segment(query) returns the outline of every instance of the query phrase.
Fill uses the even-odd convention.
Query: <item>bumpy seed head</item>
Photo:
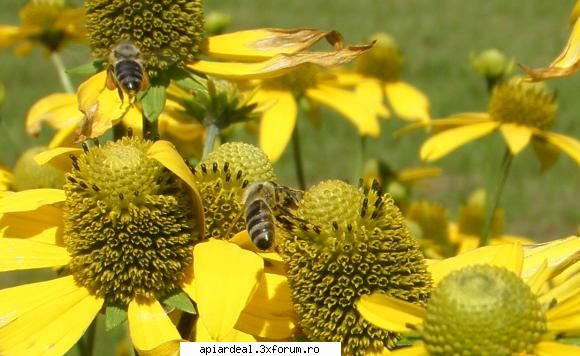
[[[365,52],[355,60],[355,70],[361,74],[379,79],[386,82],[398,81],[403,65],[404,59],[393,37],[386,33],[377,33],[368,40],[375,41],[374,47]]]
[[[65,182],[65,177],[64,172],[49,164],[42,165],[38,165],[34,159],[36,155],[46,150],[46,147],[33,147],[24,152],[22,156],[18,160],[14,168],[13,188],[18,191],[29,189],[48,188],[62,189]]]
[[[421,336],[430,355],[510,355],[533,354],[534,347],[540,340],[547,327],[545,314],[536,297],[527,285],[518,276],[504,268],[487,265],[476,265],[453,272],[440,283],[433,291],[427,307],[427,314]]]
[[[296,93],[301,94],[308,88],[316,85],[317,80],[317,76],[320,71],[320,67],[314,64],[303,64],[290,72],[282,76],[265,80],[262,85],[267,88],[276,89],[283,89],[287,90],[289,89]]]
[[[181,281],[192,264],[193,247],[199,238],[199,230],[192,215],[192,202],[190,190],[186,184],[155,160],[147,157],[146,152],[152,143],[135,138],[124,138],[119,141],[92,148],[83,155],[73,159],[73,171],[68,175],[64,188],[67,197],[64,210],[65,232],[65,244],[71,256],[70,268],[77,282],[110,304],[125,306],[135,298],[155,298],[162,297],[180,286]]]
[[[82,15],[80,10],[71,8],[67,5],[65,0],[30,0],[22,9],[20,13],[21,27],[28,28],[40,29],[40,31],[34,35],[34,39],[42,44],[51,51],[58,51],[68,36],[80,40],[84,35],[84,30],[79,26]]]
[[[513,79],[511,81],[497,85],[493,90],[489,105],[488,111],[492,119],[504,123],[513,123],[526,126],[533,127],[544,130],[550,128],[554,119],[557,108],[557,104],[554,95],[548,91],[543,83],[526,83]]]
[[[184,0],[166,0],[162,1],[152,0],[133,1],[117,0],[87,0],[85,4],[87,28],[93,56],[97,58],[107,58],[112,48],[122,40],[128,40],[134,43],[141,51],[145,58],[145,66],[150,76],[155,77],[158,73],[166,70],[173,65],[180,67],[195,60],[201,52],[204,35],[204,25],[203,8],[201,0],[188,1]]]
[[[362,318],[353,305],[360,296],[379,291],[413,303],[424,304],[428,298],[431,282],[423,257],[415,242],[411,237],[400,212],[388,195],[381,195],[375,184],[370,190],[358,189],[340,181],[326,181],[315,186],[306,192],[296,212],[296,220],[288,227],[287,236],[282,243],[282,254],[287,266],[287,274],[294,304],[302,327],[311,341],[338,341],[342,343],[343,354],[363,355],[368,351],[378,351],[384,348],[392,348],[398,338],[398,334],[375,327]]]
[[[254,182],[265,181],[274,181],[275,177],[271,163],[264,152],[260,149],[252,145],[238,142],[234,142],[221,145],[200,162],[195,168],[193,173],[201,195],[204,207],[205,229],[207,236],[222,239],[229,239],[232,235],[245,229],[245,222],[241,215],[243,210],[242,197],[246,188]]]
[[[418,201],[412,203],[408,209],[406,214],[408,219],[418,224],[421,234],[419,242],[424,250],[434,250],[445,257],[452,253],[452,247],[449,238],[449,221],[446,209],[442,205],[425,201]]]

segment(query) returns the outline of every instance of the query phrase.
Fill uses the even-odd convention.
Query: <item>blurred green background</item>
[[[429,1],[419,0],[337,0],[329,1],[235,0],[221,1],[211,0],[205,2],[206,11],[221,11],[233,16],[232,30],[265,27],[304,27],[339,30],[350,44],[361,42],[375,32],[386,31],[396,38],[406,57],[403,79],[423,90],[430,98],[434,118],[465,111],[486,111],[488,96],[484,81],[469,66],[469,53],[495,47],[516,58],[517,62],[532,66],[546,66],[561,50],[569,34],[567,20],[575,0],[553,2],[541,0],[511,1],[496,0],[480,1],[450,0]],[[501,201],[506,210],[507,232],[529,236],[538,240],[547,240],[573,234],[579,225],[580,173],[579,166],[566,156],[561,156],[555,167],[541,175],[538,163],[529,148],[516,158]],[[6,87],[6,100],[0,111],[0,163],[11,166],[26,147],[47,142],[50,133],[47,128],[39,138],[26,137],[23,122],[27,111],[34,102],[44,96],[60,90],[60,83],[49,59],[38,48],[28,57],[16,57],[9,48],[0,53],[0,80]],[[329,111],[323,111],[322,127],[318,131],[306,120],[300,121],[300,133],[304,147],[306,179],[309,185],[329,178],[352,179],[360,154],[359,140],[353,127],[342,118]],[[497,135],[471,144],[437,162],[444,170],[444,175],[429,182],[415,192],[419,196],[443,203],[449,208],[452,216],[461,202],[475,189],[484,185],[486,175],[490,170],[490,158],[501,160],[503,145]],[[377,140],[369,140],[367,156],[383,158],[396,169],[420,165],[418,154],[420,144],[428,136],[420,130],[400,139],[392,139],[392,131],[403,126],[400,120],[382,121],[382,137]],[[549,82],[550,87],[557,91],[560,107],[553,130],[579,138],[580,107],[578,101],[580,76],[576,76]],[[18,10],[25,0],[4,0],[1,5],[0,24],[18,24]],[[290,148],[275,167],[281,181],[288,184],[296,184],[291,152]],[[63,58],[68,68],[90,61],[88,50],[81,45],[64,50]],[[75,83],[79,83],[85,78],[75,76]]]

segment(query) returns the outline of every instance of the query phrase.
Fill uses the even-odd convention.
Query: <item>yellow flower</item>
[[[306,29],[291,30],[273,29],[260,29],[243,31],[203,38],[203,12],[200,0],[184,3],[177,1],[164,2],[150,1],[139,2],[139,6],[118,0],[109,6],[102,5],[110,1],[93,0],[86,2],[88,29],[93,55],[97,58],[106,58],[113,47],[121,40],[130,40],[140,49],[146,59],[144,63],[145,70],[151,78],[151,85],[139,101],[153,101],[154,111],[159,113],[165,101],[164,90],[168,84],[168,79],[183,78],[183,70],[229,79],[269,78],[279,76],[302,64],[311,63],[326,66],[346,63],[365,51],[370,46],[345,47],[340,35],[333,31],[328,32]],[[94,76],[81,85],[78,92],[80,109],[89,119],[93,126],[99,126],[101,122],[111,121],[116,122],[124,115],[132,101],[122,99],[117,91],[105,88],[104,74],[101,78]],[[331,52],[309,52],[305,50],[326,38],[335,47]],[[161,13],[165,14],[151,23],[146,18],[153,18]],[[202,59],[202,56],[217,60],[213,61]],[[96,137],[92,132],[88,137]]]
[[[558,57],[546,68],[538,68],[534,69],[521,65],[522,69],[527,73],[532,81],[536,81],[567,76],[571,75],[580,70],[580,1],[577,1],[570,17],[569,23],[573,27],[570,36],[566,45]]]
[[[12,173],[6,168],[2,166],[0,166],[0,198],[4,196],[5,195],[7,191],[11,190],[11,184],[13,177]]]
[[[568,267],[578,262],[577,252],[580,247],[580,237],[573,237],[554,243],[560,247],[565,244],[564,249],[542,248],[524,257],[524,248],[518,243],[484,247],[428,266],[434,278],[435,287],[426,308],[378,293],[360,298],[357,304],[358,311],[371,323],[385,329],[403,332],[415,331],[422,340],[409,347],[393,351],[394,354],[415,355],[462,354],[481,354],[483,349],[491,354],[570,355],[579,353],[580,347],[559,343],[557,338],[580,329],[580,295],[578,291],[579,276],[573,276],[563,285],[550,289],[546,288],[547,282],[560,273],[562,266]],[[533,260],[534,264],[526,264],[527,259]]]
[[[564,152],[580,164],[580,142],[571,137],[549,131],[555,116],[557,105],[553,96],[546,91],[540,84],[525,83],[515,80],[507,82],[499,84],[494,88],[487,113],[467,113],[457,114],[445,119],[433,120],[428,125],[420,124],[412,124],[405,129],[431,125],[446,128],[443,132],[437,133],[426,141],[421,148],[420,155],[423,160],[434,161],[444,156],[465,144],[499,129],[512,155],[516,155],[520,152],[531,142],[543,168],[547,168],[555,162],[557,150]]]
[[[388,33],[377,33],[369,39],[374,42],[373,48],[359,56],[355,61],[355,72],[345,71],[336,77],[341,85],[354,86],[356,91],[361,97],[372,98],[382,103],[383,97],[387,100],[389,108],[393,110],[396,116],[407,121],[418,121],[424,123],[430,121],[430,104],[426,95],[410,84],[400,79],[404,59],[395,41]],[[382,116],[388,118],[391,114],[387,111]]]
[[[140,351],[150,350],[169,342],[176,351],[181,338],[159,301],[167,303],[167,297],[182,290],[187,292],[193,270],[193,247],[203,236],[203,215],[200,198],[189,169],[168,141],[146,142],[132,137],[89,149],[85,144],[85,153],[71,159],[73,168],[68,174],[64,189],[36,189],[13,193],[0,200],[0,211],[3,215],[3,228],[0,233],[0,270],[5,271],[64,266],[70,274],[45,282],[33,283],[0,290],[0,353],[7,355],[52,353],[63,354],[73,346],[104,306],[107,314],[113,309],[126,310],[133,345]],[[64,153],[79,154],[79,149],[59,148],[40,157],[42,161],[57,160]]]
[[[194,180],[204,203],[205,229],[211,240],[196,245],[194,252],[194,277],[190,292],[197,306],[199,314],[194,334],[190,337],[196,341],[255,341],[257,337],[277,340],[291,338],[296,324],[287,281],[281,257],[276,252],[256,253],[257,249],[250,240],[243,217],[242,197],[247,186],[257,181],[270,181],[275,179],[271,163],[260,149],[248,144],[234,142],[221,145],[201,161],[193,170]]]
[[[340,73],[322,72],[319,66],[311,64],[301,66],[281,77],[263,80],[258,84],[258,88],[253,90],[254,95],[251,100],[257,103],[262,110],[259,132],[259,145],[272,161],[277,161],[284,151],[295,129],[298,114],[298,110],[301,100],[305,100],[310,107],[326,106],[341,114],[346,118],[357,128],[359,135],[364,136],[378,137],[380,130],[377,118],[381,113],[385,113],[387,109],[373,97],[360,96],[353,91],[342,89],[336,78]]]
[[[26,120],[26,130],[29,135],[36,136],[40,131],[42,124],[46,123],[57,131],[49,145],[52,148],[66,146],[70,146],[83,137],[77,137],[83,124],[84,115],[78,108],[77,98],[76,94],[56,93],[43,98],[36,102],[29,110]],[[184,156],[200,156],[202,139],[204,131],[203,126],[188,112],[184,104],[170,98],[166,102],[165,107],[159,118],[159,134],[161,138],[173,142]],[[110,129],[112,124],[122,124],[125,129],[130,128],[137,135],[142,134],[142,108],[138,105],[131,105],[122,108],[111,106],[112,111],[109,115],[115,116],[120,111],[127,110],[120,122],[116,123],[109,121],[103,122],[104,126],[91,126],[93,136],[100,136]],[[99,80],[104,80],[104,72],[99,76]],[[110,92],[113,97],[117,93]],[[91,83],[100,86],[98,82]]]
[[[85,40],[85,32],[82,22],[84,17],[82,9],[73,8],[67,5],[65,0],[32,0],[20,10],[20,16],[21,26],[0,25],[0,50],[12,46],[17,45],[15,51],[19,54],[24,55],[29,53],[35,44],[41,45],[49,52],[54,52],[62,50],[63,45],[68,41],[81,41]]]

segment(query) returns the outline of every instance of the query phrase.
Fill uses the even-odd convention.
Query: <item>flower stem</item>
[[[92,356],[94,351],[94,344],[96,332],[96,317],[91,323],[85,333],[83,337],[79,340],[78,344],[79,350],[79,354],[83,356]]]
[[[502,194],[512,162],[514,157],[508,149],[506,149],[502,162],[498,178],[499,178],[495,186],[490,186],[486,200],[486,210],[484,223],[480,238],[480,246],[484,246],[489,244],[490,240],[492,222]]]
[[[306,186],[304,173],[302,156],[300,140],[298,130],[298,122],[297,122],[292,134],[293,151],[295,167],[298,183],[299,189],[304,190]]]
[[[220,134],[220,130],[218,126],[210,120],[203,120],[207,123],[205,125],[206,137],[203,150],[202,158],[205,158],[209,153],[213,151],[216,141]]]
[[[158,121],[156,120],[152,122],[143,114],[142,118],[143,134],[143,138],[155,141],[159,139],[158,132]]]
[[[60,56],[57,51],[51,51],[51,59],[59,76],[62,85],[64,89],[67,93],[75,93],[74,87],[67,73],[64,65]]]

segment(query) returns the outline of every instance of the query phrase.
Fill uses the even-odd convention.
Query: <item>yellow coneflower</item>
[[[119,42],[125,40],[131,41],[142,53],[144,68],[151,81],[152,92],[150,97],[156,107],[154,111],[161,112],[164,102],[163,87],[167,87],[169,79],[183,78],[183,69],[224,78],[245,79],[275,77],[303,64],[312,63],[325,66],[346,63],[366,50],[369,46],[345,47],[341,37],[336,33],[305,29],[292,30],[272,29],[250,30],[204,38],[204,17],[201,0],[187,2],[177,1],[160,2],[149,0],[138,2],[91,0],[85,3],[88,33],[93,55],[97,58],[106,58]],[[129,109],[132,104],[131,100],[123,100],[116,90],[105,89],[104,77],[95,75],[81,85],[78,92],[80,108],[96,127],[102,121],[118,121]],[[326,37],[335,47],[331,52],[310,52],[304,51]],[[219,61],[203,60],[202,56],[214,58]],[[116,115],[110,115],[110,110],[117,110]]]
[[[380,194],[376,184],[369,190],[358,189],[340,181],[326,181],[308,189],[295,214],[296,219],[289,219],[290,231],[282,246],[282,255],[287,266],[287,276],[298,319],[306,338],[311,341],[328,341],[341,342],[343,354],[354,355],[384,352],[394,347],[398,338],[398,333],[377,328],[363,319],[353,304],[362,296],[378,292],[398,297],[409,302],[424,305],[428,298],[431,287],[431,279],[426,270],[425,261],[416,243],[410,235],[402,215],[389,196]]]
[[[64,189],[34,189],[13,193],[0,200],[0,212],[7,227],[0,232],[0,270],[5,271],[64,266],[62,276],[50,281],[27,284],[0,291],[0,353],[7,355],[20,354],[63,354],[74,345],[103,307],[107,314],[119,310],[126,314],[133,343],[137,350],[146,351],[168,342],[178,346],[181,337],[160,303],[186,289],[191,281],[194,245],[203,237],[203,215],[200,198],[188,168],[169,142],[163,141],[152,142],[134,138],[124,139],[89,148],[85,145],[85,152],[80,154],[78,149],[60,149],[44,154],[45,160],[63,151],[72,154],[72,170],[67,174]]]
[[[49,52],[56,52],[61,50],[66,42],[71,41],[81,41],[85,40],[86,34],[83,24],[84,17],[82,9],[74,8],[67,5],[65,0],[31,0],[20,10],[20,26],[0,25],[0,49],[16,45],[16,53],[23,55],[28,54],[36,44],[43,46]]]
[[[570,355],[579,353],[580,347],[558,343],[558,338],[563,336],[569,331],[578,331],[580,296],[577,292],[578,277],[572,277],[566,285],[546,290],[546,282],[561,272],[561,266],[577,263],[580,238],[572,237],[564,241],[567,257],[562,260],[564,254],[554,255],[552,248],[535,251],[534,257],[541,264],[525,265],[523,247],[518,243],[484,247],[428,266],[434,278],[435,286],[426,307],[411,304],[384,294],[376,293],[370,296],[364,296],[356,303],[358,311],[371,323],[381,328],[414,334],[412,346],[393,351],[392,354],[411,355],[473,354],[487,353],[497,355],[527,354],[538,355]]]
[[[445,119],[432,120],[428,125],[422,124],[413,124],[407,127],[412,128],[424,126],[433,126],[447,128],[442,132],[435,134],[422,145],[420,153],[422,160],[433,161],[443,157],[459,147],[476,139],[489,134],[499,129],[512,155],[517,155],[531,142],[544,169],[555,162],[553,154],[545,155],[546,151],[554,148],[566,154],[580,164],[580,142],[571,137],[549,131],[555,117],[557,106],[554,96],[545,89],[541,83],[537,84],[525,83],[515,79],[498,85],[493,90],[487,113],[467,113],[457,114]]]

